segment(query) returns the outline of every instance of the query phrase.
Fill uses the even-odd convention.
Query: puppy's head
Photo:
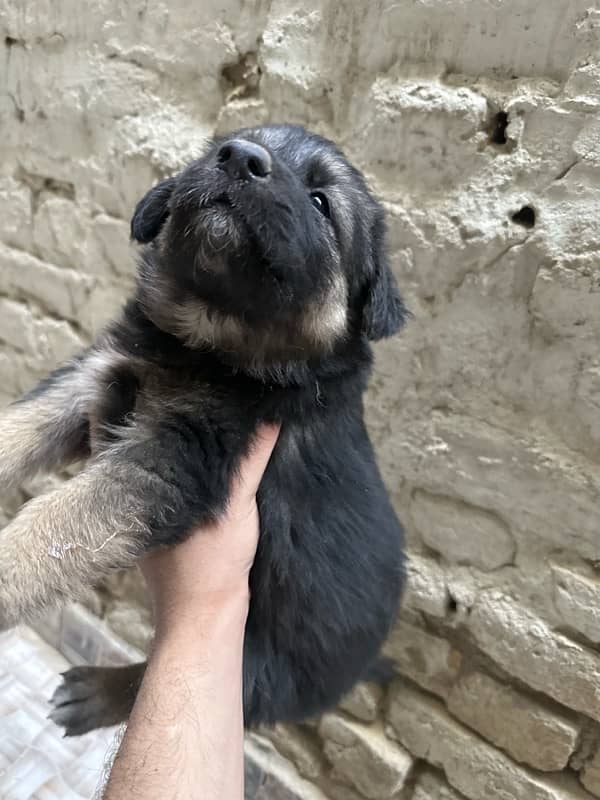
[[[212,142],[204,156],[175,176],[156,185],[137,205],[131,224],[132,238],[147,245],[142,259],[140,291],[147,314],[162,328],[180,337],[190,346],[210,346],[237,354],[241,358],[272,360],[312,358],[332,351],[339,343],[362,334],[375,341],[399,330],[406,314],[386,258],[383,211],[368,191],[363,178],[332,143],[297,126],[273,125],[241,130]]]

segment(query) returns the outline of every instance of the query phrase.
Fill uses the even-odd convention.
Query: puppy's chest
[[[298,464],[300,452],[315,449],[314,438],[322,440],[324,423],[335,406],[336,413],[342,413],[343,402],[331,402],[331,390],[325,393],[317,383],[295,388],[271,385],[237,373],[218,372],[211,362],[184,368],[158,366],[140,359],[126,358],[113,351],[95,355],[88,364],[85,379],[92,451],[96,453],[120,438],[131,423],[146,430],[150,438],[158,431],[163,421],[172,429],[174,425],[185,424],[189,434],[196,426],[199,432],[210,430],[227,432],[237,431],[237,436],[250,437],[260,421],[280,421],[289,432],[288,446],[279,448],[287,464]]]

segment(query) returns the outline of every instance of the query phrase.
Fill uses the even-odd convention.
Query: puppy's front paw
[[[39,544],[35,538],[39,531],[28,520],[24,509],[20,515],[11,520],[0,532],[0,630],[5,630],[29,621],[54,604],[59,597],[59,592],[51,587],[60,586],[61,582],[51,575],[52,580],[48,581],[45,566],[50,559],[47,553],[38,550]],[[36,546],[31,548],[32,541]]]
[[[0,532],[0,631],[6,630],[34,619],[49,608],[55,606],[58,596],[58,591],[53,594],[45,594],[42,577],[34,564],[12,548],[7,547]]]
[[[19,593],[4,577],[0,566],[0,632],[7,630],[15,626],[24,621],[24,608],[23,597],[19,597]]]

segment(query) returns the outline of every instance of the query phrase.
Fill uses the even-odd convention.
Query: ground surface
[[[105,759],[115,738],[115,729],[91,733],[79,738],[63,739],[61,731],[47,717],[49,710],[48,700],[59,681],[59,673],[70,667],[68,661],[30,629],[19,629],[0,634],[0,799],[5,800],[91,800],[103,776]]]

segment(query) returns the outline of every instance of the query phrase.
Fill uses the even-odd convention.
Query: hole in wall
[[[504,111],[498,111],[492,118],[489,128],[490,143],[501,146],[507,144],[508,140],[505,133],[509,123],[508,113]]]
[[[498,110],[488,116],[487,124],[485,129],[488,136],[488,144],[492,146],[498,153],[509,153],[515,150],[518,143],[507,134],[507,129],[511,121],[508,112],[502,110]]]
[[[532,229],[536,223],[536,213],[533,207],[528,205],[525,205],[518,211],[511,216],[512,221],[517,224],[528,229]]]
[[[257,52],[251,51],[239,56],[237,61],[222,68],[221,73],[221,82],[225,95],[226,102],[235,99],[257,97],[259,93],[259,87],[262,71],[258,62]]]

